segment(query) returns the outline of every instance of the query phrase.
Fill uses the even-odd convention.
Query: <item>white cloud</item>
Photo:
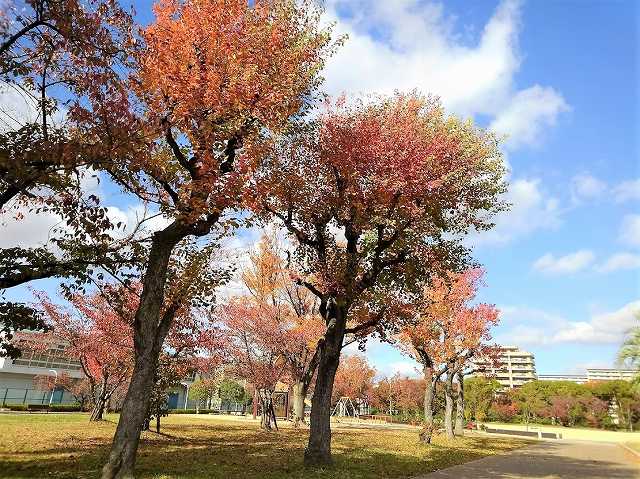
[[[553,229],[561,225],[561,213],[558,200],[541,189],[539,179],[519,179],[511,182],[505,200],[512,204],[511,209],[499,215],[495,220],[496,226],[491,230],[472,235],[469,240],[472,245],[493,244],[499,245],[508,243],[519,237],[525,236],[541,229]]]
[[[28,123],[33,123],[39,121],[40,112],[38,103],[36,99],[38,95],[27,88],[20,88],[15,85],[2,82],[0,85],[0,132],[15,130]],[[66,109],[62,106],[58,104],[58,110],[53,113],[50,117],[49,122],[58,125],[64,121],[66,116]]]
[[[584,269],[594,261],[595,257],[594,253],[589,250],[580,250],[560,257],[556,257],[550,253],[545,254],[534,262],[533,269],[544,273],[555,274],[568,274],[577,272]]]
[[[506,332],[496,338],[502,344],[531,345],[547,345],[567,343],[612,344],[619,344],[629,329],[640,324],[637,316],[640,311],[640,299],[627,304],[615,311],[592,314],[589,320],[581,321],[570,321],[558,316],[542,312],[539,317],[524,315],[520,318],[529,318],[526,324],[521,323],[513,326]],[[510,314],[518,316],[518,308],[513,308]],[[535,311],[524,308],[524,311]]]
[[[497,116],[489,127],[496,132],[507,137],[506,146],[513,149],[523,145],[535,145],[539,143],[544,129],[555,125],[559,114],[569,110],[568,105],[560,94],[550,87],[543,87],[536,85],[520,92],[513,97],[505,108]]]
[[[589,173],[583,173],[572,177],[570,185],[571,194],[573,202],[578,202],[584,199],[591,199],[599,197],[607,191],[607,184]]]
[[[59,236],[58,232],[68,228],[60,216],[47,211],[38,213],[30,212],[28,208],[23,206],[19,206],[0,213],[0,248],[19,247],[26,248],[44,246],[52,246],[52,252],[57,250],[50,242],[53,237]],[[168,224],[168,220],[161,216],[154,216],[144,210],[143,206],[137,205],[124,209],[114,206],[107,206],[107,215],[114,225],[120,222],[122,227],[110,232],[115,238],[122,238],[131,233],[136,224],[145,218],[151,218],[144,222],[139,234],[147,235],[162,228]]]
[[[622,270],[631,270],[640,268],[640,255],[623,251],[622,253],[618,253],[611,256],[603,263],[596,268],[599,272],[606,273]]]
[[[613,190],[614,198],[617,202],[622,202],[634,200],[640,200],[640,178],[636,179],[622,182],[616,186],[615,186]]]
[[[328,62],[325,72],[326,89],[330,94],[353,93],[390,94],[397,90],[406,91],[415,89],[439,96],[447,109],[462,115],[487,115],[490,119],[497,118],[493,125],[503,133],[510,133],[512,145],[531,143],[544,127],[555,123],[558,114],[568,108],[560,94],[551,88],[537,85],[517,92],[513,80],[520,67],[520,55],[518,44],[520,25],[520,1],[504,0],[496,9],[477,39],[470,43],[454,31],[454,19],[446,14],[443,4],[418,0],[395,0],[391,2],[368,0],[328,0],[326,18],[336,22],[336,34],[348,34],[348,40]]]
[[[3,82],[0,86],[0,132],[18,129],[26,123],[36,121],[38,117],[38,112],[37,103],[31,95],[15,86]]]
[[[624,216],[620,230],[620,240],[624,243],[634,246],[640,246],[640,214],[630,214]]]
[[[388,375],[391,376],[398,374],[402,376],[415,377],[420,376],[420,372],[418,368],[418,363],[411,361],[397,361],[395,362],[389,363],[387,368],[384,368],[388,371]]]
[[[58,216],[49,212],[42,212],[38,214],[31,213],[25,208],[20,207],[15,209],[10,209],[4,212],[0,212],[0,248],[20,247],[25,248],[36,247],[46,245],[54,235],[54,228],[63,227],[62,219]]]

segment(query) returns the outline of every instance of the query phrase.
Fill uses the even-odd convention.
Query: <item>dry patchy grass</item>
[[[523,440],[474,437],[461,438],[449,443],[439,436],[432,446],[418,444],[416,430],[336,429],[333,434],[333,448],[335,465],[327,469],[304,469],[302,456],[308,432],[287,427],[273,433],[262,432],[252,423],[222,421],[210,416],[201,418],[175,415],[164,419],[162,435],[145,431],[138,456],[137,469],[140,479],[223,479],[330,478],[351,479],[408,477],[462,463],[488,455],[501,453],[526,444]],[[89,424],[87,416],[80,414],[50,415],[0,414],[0,478],[95,478],[107,455],[117,416],[108,416],[105,422]]]

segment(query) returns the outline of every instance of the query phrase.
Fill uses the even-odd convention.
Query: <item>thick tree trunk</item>
[[[462,373],[458,372],[456,375],[458,383],[458,386],[456,400],[455,430],[455,434],[459,436],[464,436],[464,382],[463,384],[464,377]]]
[[[420,434],[420,440],[425,443],[430,444],[434,428],[433,413],[433,404],[435,385],[433,378],[433,369],[429,367],[424,367],[424,377],[426,385],[425,387],[424,402],[424,424]]]
[[[292,385],[293,397],[293,415],[294,427],[299,427],[301,423],[304,424],[305,422],[305,416],[304,412],[305,406],[305,400],[307,391],[302,381],[298,381]]]
[[[157,348],[149,348],[144,354],[136,359],[133,375],[127,393],[122,409],[108,461],[103,470],[102,479],[128,479],[134,477],[133,472],[135,464],[135,459],[141,432],[143,428],[149,405],[151,388],[153,387],[155,370],[157,365],[158,353]]]
[[[452,382],[453,378],[451,374],[449,374],[446,381],[445,390],[445,419],[444,417],[446,435],[448,439],[454,439],[453,420],[453,386]]]
[[[319,353],[319,362],[311,409],[309,442],[304,455],[304,462],[306,466],[326,465],[332,463],[331,450],[331,429],[330,425],[332,393],[336,371],[339,365],[340,355],[346,327],[346,308],[338,308],[336,304],[332,303],[328,310],[327,330],[323,339],[318,343]]]
[[[133,478],[136,455],[140,437],[146,418],[156,371],[160,350],[173,318],[166,313],[161,320],[160,312],[164,302],[164,292],[167,276],[167,266],[174,247],[186,235],[180,224],[174,223],[161,231],[154,234],[143,282],[143,288],[138,309],[136,313],[134,326],[135,365],[113,441],[108,461],[103,468],[102,479],[125,479]]]
[[[277,430],[277,424],[275,416],[275,412],[273,404],[273,392],[269,390],[264,389],[260,390],[259,394],[261,406],[261,428],[267,431],[272,431],[272,422]]]

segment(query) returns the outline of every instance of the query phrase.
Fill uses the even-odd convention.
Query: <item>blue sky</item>
[[[634,324],[633,312],[640,309],[640,195],[638,39],[639,17],[638,2],[624,1],[450,1],[441,3],[412,0],[328,0],[326,21],[335,21],[337,33],[348,33],[349,39],[327,66],[325,90],[333,94],[383,93],[414,88],[440,96],[448,111],[473,118],[480,124],[506,136],[503,147],[510,169],[512,211],[498,218],[495,231],[470,238],[477,259],[487,268],[487,278],[480,300],[497,304],[503,312],[501,324],[493,334],[501,343],[518,345],[535,353],[539,373],[577,372],[588,366],[611,366],[624,331]],[[367,354],[382,373],[412,372],[412,363],[390,347],[372,342]],[[0,245],[42,241],[42,219],[16,224],[6,217]],[[131,219],[133,208],[104,184],[97,187],[116,215]],[[234,247],[250,247],[256,232],[241,232],[233,242]],[[150,21],[149,2],[137,2],[136,9],[142,22]],[[35,285],[54,291],[55,282],[45,281]],[[11,297],[28,297],[28,292],[12,290]]]

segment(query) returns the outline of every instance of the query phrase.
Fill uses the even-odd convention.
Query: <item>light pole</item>
[[[56,370],[52,369],[48,370],[52,372],[55,374],[54,385],[52,389],[49,402],[49,406],[51,406],[54,392],[57,384],[57,380],[58,374]]]
[[[185,411],[187,409],[188,401],[188,397],[190,385],[187,383],[182,383],[183,387],[184,385],[186,389],[185,399],[184,406]]]

